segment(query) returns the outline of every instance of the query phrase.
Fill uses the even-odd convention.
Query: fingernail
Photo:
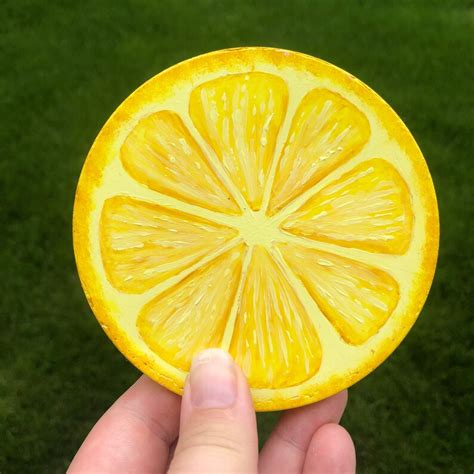
[[[191,400],[193,405],[197,408],[227,408],[233,406],[236,400],[237,394],[237,383],[236,372],[233,360],[227,352],[219,349],[209,349],[200,353],[194,357],[191,368],[189,381],[191,390]]]

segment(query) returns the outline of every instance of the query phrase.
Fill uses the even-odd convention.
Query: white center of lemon
[[[240,231],[240,234],[245,241],[249,246],[260,245],[270,247],[272,242],[274,242],[279,232],[279,231],[274,219],[273,220],[260,211],[255,212],[249,211],[239,218],[239,223],[238,227]]]

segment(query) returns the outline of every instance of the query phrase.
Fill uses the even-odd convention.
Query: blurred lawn
[[[60,1],[2,0],[0,32],[0,218],[1,320],[0,343],[0,472],[62,472],[92,425],[109,404],[139,376],[107,339],[87,307],[76,273],[71,242],[71,214],[76,182],[89,147],[102,124],[122,100],[143,81],[176,62],[207,51],[242,45],[267,45],[296,50],[321,57],[353,73],[381,94],[400,114],[414,134],[425,155],[437,187],[442,225],[442,237],[438,270],[430,298],[415,328],[388,362],[351,390],[348,409],[342,422],[355,438],[360,473],[471,472],[474,468],[473,441],[473,340],[472,295],[473,253],[472,211],[473,145],[473,4],[469,1],[398,2],[366,1],[164,1],[133,0],[115,2],[106,0]],[[275,421],[275,414],[258,415],[263,438]]]

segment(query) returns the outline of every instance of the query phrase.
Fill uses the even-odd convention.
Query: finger
[[[184,391],[181,413],[181,424],[178,442],[170,468],[170,473],[184,472],[229,473],[257,473],[258,445],[255,414],[249,389],[243,374],[226,352],[218,349],[210,349],[199,354],[194,360]]]
[[[167,474],[171,463],[174,456],[174,451],[175,453],[177,443],[177,439],[172,443],[169,448],[169,452],[168,461],[165,471]]]
[[[347,389],[339,393],[317,403],[296,409],[286,411],[281,417],[274,430],[265,444],[260,454],[259,469],[260,474],[295,473],[300,473],[303,467],[307,450],[310,444],[312,436],[322,425],[333,422],[338,423],[344,411],[347,401]]]
[[[356,458],[354,445],[350,435],[343,427],[337,424],[331,423],[322,426],[312,437],[304,465],[303,473],[320,474],[334,474],[338,473],[351,474],[355,473],[356,465]]]
[[[151,472],[164,472],[168,460],[169,446],[176,438],[178,433],[180,406],[180,397],[161,387],[143,375],[128,391],[124,393],[100,419],[89,434],[73,460],[69,468],[68,473],[85,472],[138,472],[142,473]]]

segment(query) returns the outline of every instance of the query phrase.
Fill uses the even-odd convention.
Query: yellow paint
[[[309,189],[323,177],[358,153],[367,142],[370,135],[370,127],[367,119],[352,103],[345,99],[341,95],[322,88],[315,88],[306,94],[302,100],[294,116],[277,169],[273,187],[269,210],[273,214],[302,193]]]
[[[316,240],[334,243],[347,247],[356,247],[372,252],[403,254],[408,249],[412,235],[413,221],[413,214],[409,190],[401,177],[394,167],[383,159],[371,159],[360,164],[318,192],[283,222],[282,229],[295,234]]]
[[[218,346],[223,335],[227,319],[231,309],[240,278],[244,245],[230,250],[216,258],[207,265],[196,270],[182,281],[146,304],[138,316],[137,325],[141,335],[150,347],[164,359],[181,369],[189,370],[193,354],[208,347]]]
[[[378,269],[362,263],[326,252],[310,249],[304,246],[285,243],[281,243],[278,247],[291,269],[300,279],[308,291],[317,303],[323,313],[338,331],[346,342],[353,344],[363,344],[380,329],[390,316],[399,301],[399,289],[396,280],[386,273]]]
[[[201,150],[176,113],[169,111],[159,111],[141,119],[129,134],[120,149],[121,160],[126,171],[136,180],[154,190],[172,196],[190,203],[206,207],[210,209],[233,213],[238,211],[236,204],[215,175],[204,156]]]
[[[115,196],[105,201],[102,211],[101,222],[101,246],[102,258],[108,279],[114,287],[123,292],[141,293],[185,269],[206,255],[222,246],[238,235],[238,231],[185,213],[123,196]]]
[[[251,209],[258,210],[261,206],[265,184],[268,178],[277,136],[287,108],[288,92],[285,82],[277,76],[258,72],[238,74],[218,78],[200,85],[191,92],[189,103],[189,112],[194,124],[203,137],[211,146],[237,189],[245,198]]]
[[[319,400],[356,382],[380,364],[397,346],[413,324],[426,298],[435,268],[438,242],[438,217],[434,191],[426,164],[410,133],[390,107],[365,85],[342,70],[307,55],[268,48],[244,48],[220,51],[191,59],[157,75],[132,94],[113,114],[94,143],[80,177],[74,211],[74,250],[83,288],[97,318],[116,346],[140,369],[171,390],[180,394],[193,352],[216,345],[231,351],[249,377],[257,410],[286,409]]]
[[[306,380],[316,373],[321,361],[320,343],[314,327],[296,293],[277,264],[262,246],[254,246],[241,298],[238,305],[238,312],[235,328],[229,350],[248,378],[250,385],[257,388],[278,388],[296,385]]]

